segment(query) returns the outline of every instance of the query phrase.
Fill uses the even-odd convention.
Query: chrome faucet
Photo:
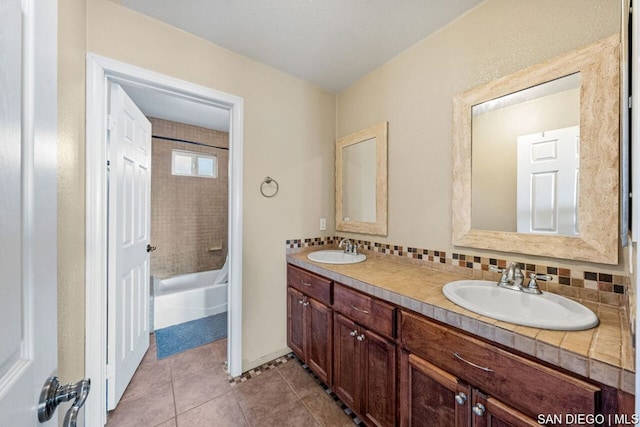
[[[489,270],[501,273],[501,277],[497,284],[499,286],[510,289],[535,294],[540,294],[542,293],[538,287],[537,280],[542,280],[547,281],[552,279],[552,277],[548,275],[532,273],[530,275],[530,281],[528,286],[524,286],[524,275],[520,267],[517,263],[513,262],[505,269],[494,266],[489,266]]]
[[[343,248],[344,246],[344,253],[353,254],[353,255],[357,255],[357,245],[352,242],[351,241],[351,240],[347,238],[343,238],[340,242],[338,246],[339,248]]]
[[[497,285],[503,287],[515,290],[521,290],[523,289],[522,285],[524,276],[520,267],[517,263],[513,262],[505,269],[499,268],[494,266],[490,266],[490,270],[495,271],[501,273],[501,277]]]

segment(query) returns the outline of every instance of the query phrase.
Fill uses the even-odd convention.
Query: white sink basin
[[[309,260],[321,263],[332,264],[352,264],[362,262],[366,260],[366,255],[362,254],[353,255],[353,254],[346,253],[342,250],[322,250],[309,253],[307,257]]]
[[[559,330],[580,330],[592,328],[598,324],[598,318],[590,309],[572,300],[552,293],[546,292],[540,295],[530,294],[500,287],[494,282],[482,280],[464,280],[448,283],[442,288],[445,297],[460,306],[476,313],[499,320],[521,325],[544,329]]]

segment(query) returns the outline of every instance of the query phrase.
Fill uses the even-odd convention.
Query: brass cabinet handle
[[[351,308],[357,311],[361,312],[365,314],[369,314],[369,311],[365,310],[359,308],[353,304],[350,304]]]
[[[476,364],[465,359],[457,352],[453,352],[453,356],[465,363],[478,369],[482,370],[486,372],[493,372],[493,370],[487,367],[484,367]]]

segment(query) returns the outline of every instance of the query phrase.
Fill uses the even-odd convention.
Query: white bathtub
[[[197,319],[225,312],[227,311],[228,287],[226,274],[222,273],[225,277],[221,276],[222,269],[180,275],[165,279],[154,279],[153,284],[153,329],[155,330]]]

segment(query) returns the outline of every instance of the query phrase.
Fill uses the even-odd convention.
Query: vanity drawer
[[[485,392],[532,416],[557,413],[559,407],[566,413],[577,413],[594,414],[599,410],[600,388],[533,361],[506,351],[453,329],[430,321],[402,310],[400,322],[401,341],[404,348],[450,373],[466,381]]]
[[[287,267],[287,284],[314,299],[327,305],[331,305],[331,287],[332,281],[326,278],[314,274],[296,267],[289,264]]]
[[[368,295],[365,295],[338,284],[335,284],[334,291],[334,310],[341,312],[356,322],[365,327],[371,329],[389,337],[394,337],[395,323],[395,307]]]

